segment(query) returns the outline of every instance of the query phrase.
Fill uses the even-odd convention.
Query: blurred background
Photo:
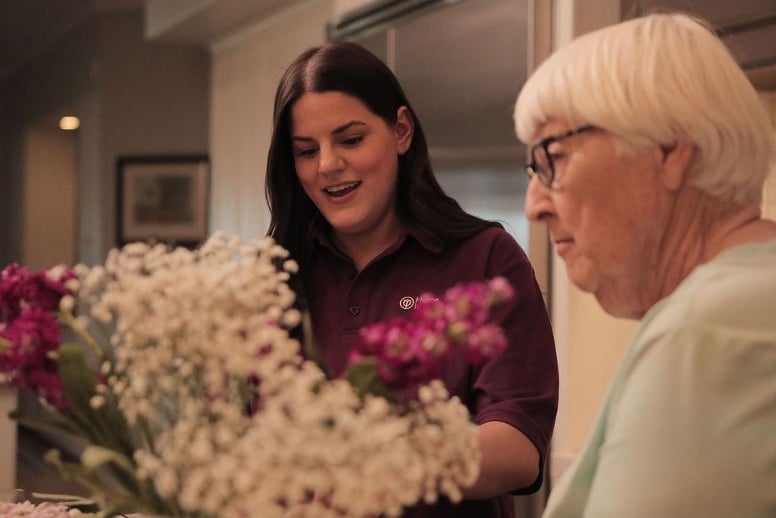
[[[528,72],[554,49],[578,34],[657,9],[677,9],[692,12],[712,22],[759,92],[765,108],[776,121],[776,1],[770,0],[291,0],[0,0],[0,266],[17,260],[35,269],[61,263],[100,263],[120,238],[121,161],[196,157],[207,164],[203,210],[206,234],[218,230],[248,238],[262,236],[269,224],[263,186],[275,86],[284,68],[303,50],[333,37],[359,40],[385,60],[396,71],[427,133],[434,165],[441,184],[470,211],[487,218],[500,220],[528,251],[552,312],[561,369],[561,407],[553,447],[551,477],[558,477],[580,449],[612,372],[634,326],[603,315],[592,300],[568,284],[562,264],[552,259],[544,230],[527,224],[523,213],[525,148],[514,139],[511,118],[512,104]],[[4,416],[16,403],[16,393],[0,385],[0,488],[16,486],[46,491],[62,489],[38,461],[46,439],[16,428]],[[776,187],[766,189],[765,211],[776,216]]]

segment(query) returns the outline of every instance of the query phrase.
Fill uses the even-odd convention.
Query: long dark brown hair
[[[414,120],[414,134],[408,151],[399,158],[397,205],[400,218],[426,239],[443,246],[472,236],[488,226],[501,226],[466,213],[455,200],[446,194],[435,179],[430,162],[426,140],[419,121],[395,75],[378,57],[356,43],[344,41],[332,41],[322,46],[309,49],[301,54],[284,72],[276,92],[273,121],[273,134],[268,155],[265,190],[271,217],[268,233],[298,261],[303,273],[312,256],[315,242],[311,237],[316,229],[326,229],[328,224],[304,191],[295,172],[291,141],[290,112],[294,103],[306,92],[341,92],[358,99],[390,126],[395,125],[398,108],[406,106]]]

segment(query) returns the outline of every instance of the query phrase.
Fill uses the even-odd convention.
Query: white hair
[[[668,147],[684,138],[696,146],[696,157],[688,173],[691,184],[710,195],[740,204],[759,203],[769,166],[776,161],[776,139],[764,106],[753,87],[721,40],[710,31],[703,21],[684,14],[651,14],[627,21],[581,36],[558,50],[540,65],[524,86],[517,100],[514,117],[517,135],[525,143],[534,141],[543,124],[552,119],[564,120],[573,126],[591,124],[611,132],[633,148],[656,144]]]

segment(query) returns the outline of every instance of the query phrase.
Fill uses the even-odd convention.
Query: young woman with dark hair
[[[474,235],[490,226],[501,226],[497,223],[486,221],[464,212],[454,199],[446,195],[434,177],[429,159],[425,135],[397,79],[385,64],[362,47],[350,42],[335,42],[324,47],[307,50],[287,69],[277,90],[275,101],[273,137],[268,159],[266,193],[271,212],[270,234],[286,244],[302,266],[310,256],[313,242],[305,238],[310,229],[310,224],[319,224],[320,220],[314,217],[320,214],[295,177],[290,129],[290,111],[295,102],[306,92],[342,92],[360,100],[373,113],[392,126],[397,122],[398,107],[405,106],[414,122],[414,135],[406,153],[400,156],[397,195],[397,208],[403,218],[416,221],[424,236],[442,245]]]
[[[479,518],[513,516],[513,505],[509,493],[529,493],[539,489],[557,408],[558,374],[553,338],[544,302],[525,253],[501,226],[466,213],[455,200],[445,194],[434,177],[423,130],[396,77],[380,59],[353,42],[332,42],[303,52],[283,74],[275,98],[274,131],[268,157],[266,192],[271,214],[269,234],[290,251],[300,265],[299,295],[311,315],[316,342],[329,373],[340,375],[361,326],[402,316],[422,293],[441,293],[456,283],[486,280],[501,275],[508,279],[517,293],[513,301],[495,310],[494,317],[503,328],[510,344],[501,356],[474,369],[455,358],[445,366],[442,378],[451,394],[457,396],[468,406],[479,429],[483,455],[479,480],[465,491],[465,502],[455,505],[448,501],[407,509],[405,516],[470,516]]]

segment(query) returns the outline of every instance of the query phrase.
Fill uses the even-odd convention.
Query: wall
[[[75,29],[48,51],[18,69],[0,85],[0,91],[5,91],[8,117],[2,121],[4,131],[0,132],[0,180],[6,188],[0,198],[8,197],[13,205],[11,210],[0,209],[3,242],[0,248],[0,264],[25,260],[23,246],[27,226],[38,208],[24,207],[25,137],[30,127],[40,127],[41,121],[63,111],[76,113],[81,119],[77,145],[78,165],[78,223],[77,260],[92,264],[103,260],[107,251],[115,242],[115,161],[121,154],[181,153],[206,152],[208,148],[208,132],[209,58],[206,50],[148,43],[143,40],[143,21],[141,9],[102,12]]]
[[[762,206],[763,217],[774,220],[776,220],[776,160],[771,166],[770,172],[765,184]],[[776,140],[776,91],[762,91],[758,92],[767,112],[770,116],[771,123],[774,129],[774,137]]]
[[[297,5],[277,15],[270,17],[239,33],[230,35],[212,46],[212,80],[210,140],[213,172],[210,228],[246,238],[263,236],[268,228],[269,216],[264,194],[264,179],[269,140],[271,135],[273,104],[276,86],[284,69],[303,49],[325,42],[325,23],[331,15],[331,0],[314,0]]]
[[[71,132],[65,132],[52,128],[32,128],[27,131],[25,141],[24,210],[25,231],[23,235],[23,251],[26,266],[34,270],[50,267],[57,264],[73,264],[76,258],[77,172],[77,136]]]
[[[16,487],[15,483],[16,469],[16,454],[17,434],[16,423],[6,416],[17,407],[17,389],[6,384],[0,383],[0,443],[3,453],[0,457],[0,502],[5,495],[5,491]]]
[[[18,184],[20,180],[20,175],[11,175],[9,170],[10,162],[9,150],[10,130],[8,122],[10,118],[10,104],[7,83],[0,81],[0,122],[0,138],[0,183],[3,187],[0,191],[0,266],[8,263],[15,257],[19,256],[20,241],[17,236],[18,222],[21,218],[17,205],[20,203],[20,196],[21,188]]]
[[[100,155],[97,163],[98,169],[90,172],[102,188],[91,200],[100,201],[90,206],[91,215],[82,218],[83,227],[88,225],[88,234],[82,240],[82,253],[92,262],[102,261],[108,248],[115,245],[115,227],[116,221],[115,198],[116,160],[122,155],[191,154],[207,153],[209,145],[208,132],[210,123],[208,107],[210,72],[209,56],[205,49],[143,42],[143,14],[139,10],[131,13],[113,12],[100,18],[98,33],[101,51],[98,71],[101,85],[100,106]]]
[[[67,110],[76,105],[81,97],[89,95],[90,91],[89,63],[94,59],[94,32],[87,27],[56,45],[55,49],[27,64],[2,81],[3,102],[7,103],[0,133],[0,148],[5,148],[5,154],[0,156],[0,181],[4,187],[3,192],[8,204],[0,224],[4,241],[0,249],[0,266],[13,261],[24,261],[23,251],[25,216],[24,198],[25,150],[27,146],[24,140],[29,128],[38,126],[50,113],[60,110]]]

